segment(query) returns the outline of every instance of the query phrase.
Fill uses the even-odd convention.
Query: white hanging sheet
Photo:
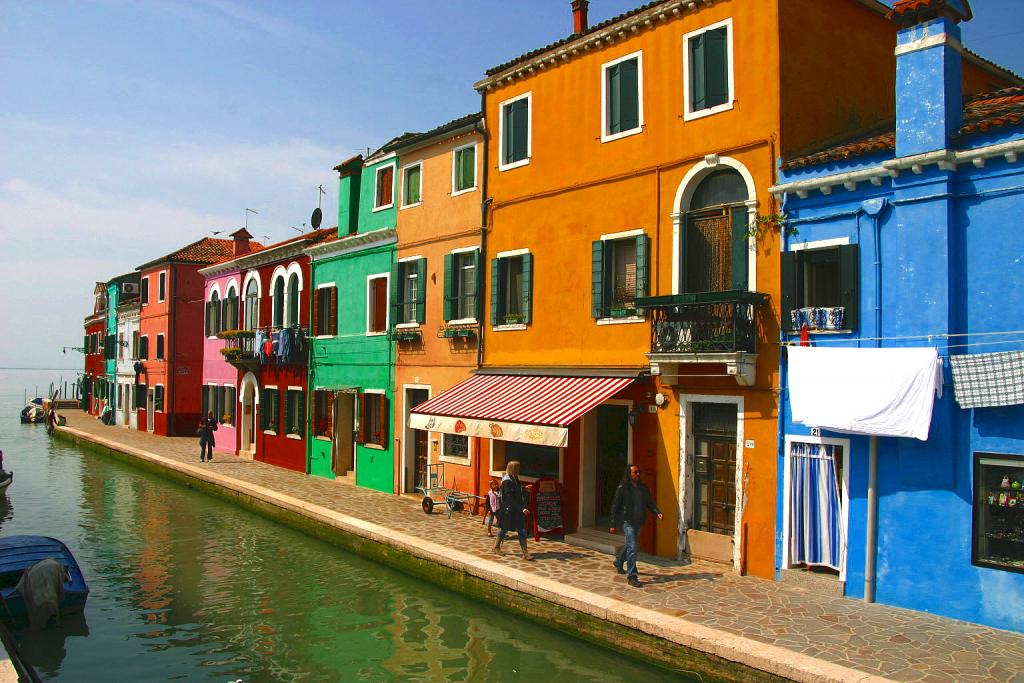
[[[935,395],[941,395],[942,379],[942,366],[935,348],[909,348],[881,349],[798,347],[788,347],[789,393],[793,420],[804,425],[853,434],[911,437],[927,441]]]

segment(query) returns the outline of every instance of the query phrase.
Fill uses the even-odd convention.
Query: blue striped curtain
[[[845,545],[840,517],[840,501],[832,446],[802,443],[792,443],[790,456],[790,563],[795,564],[818,565],[841,570]]]

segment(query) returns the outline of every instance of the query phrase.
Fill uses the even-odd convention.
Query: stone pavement
[[[715,564],[650,561],[638,563],[643,589],[630,588],[614,571],[610,556],[552,540],[531,544],[535,562],[521,560],[515,542],[503,557],[496,556],[478,517],[423,514],[417,498],[390,495],[218,453],[212,463],[200,463],[195,438],[166,438],[106,425],[78,411],[66,411],[70,433],[235,490],[239,490],[425,558],[672,641],[784,677],[808,681],[991,681],[1024,683],[1024,635],[927,614],[808,591],[802,587],[738,575]]]

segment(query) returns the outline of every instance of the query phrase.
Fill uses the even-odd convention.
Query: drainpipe
[[[877,480],[878,458],[878,436],[872,434],[869,439],[868,483],[867,496],[867,520],[865,562],[864,601],[871,604],[875,601],[877,556],[878,508],[878,484]],[[860,207],[872,220],[875,287],[874,295],[875,333],[875,347],[881,347],[881,305],[880,216],[887,204],[885,197],[864,201]]]
[[[175,370],[174,351],[174,340],[175,336],[172,332],[175,321],[175,313],[177,274],[172,263],[168,269],[168,277],[170,281],[170,296],[168,304],[168,321],[165,352],[166,356],[165,363],[165,370],[169,376],[167,382],[170,392],[171,400],[165,395],[164,400],[168,418],[168,435],[174,435],[175,420],[174,401],[176,397],[175,383],[177,374]]]
[[[481,208],[480,251],[478,281],[478,306],[479,313],[477,336],[477,368],[482,367],[484,334],[484,295],[487,279],[483,276],[486,270],[487,258],[487,216],[492,199],[488,197],[489,157],[489,134],[485,124],[477,121],[477,130],[481,133],[483,140],[482,171],[481,176]],[[481,90],[481,116],[485,118],[486,106],[486,92]]]
[[[780,366],[777,429],[777,447],[776,452],[784,465],[785,462],[785,421],[788,380],[788,357],[785,344],[786,340],[786,332],[780,319],[779,337],[780,341]],[[780,231],[781,253],[788,252],[789,235],[786,223]],[[783,518],[782,507],[788,504],[785,497],[786,493],[780,486],[777,504],[780,514],[779,519]],[[789,195],[784,193],[780,204],[779,213],[784,215],[786,203]],[[782,569],[782,558],[786,550],[782,549],[777,555],[778,568]],[[786,362],[781,362],[784,356]]]

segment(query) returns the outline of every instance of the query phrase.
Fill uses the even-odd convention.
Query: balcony
[[[227,362],[239,369],[253,371],[267,365],[297,365],[306,366],[308,356],[308,331],[298,325],[286,328],[268,327],[255,330],[227,330],[220,332],[217,336],[226,342],[221,352]],[[287,336],[287,351],[283,356],[280,352],[282,341]]]
[[[757,354],[756,308],[767,303],[768,296],[759,292],[732,291],[695,293],[643,298],[636,301],[636,308],[650,312],[652,320],[649,358],[653,374],[659,373],[664,365],[675,368],[680,364],[725,364],[727,375],[734,376],[741,386],[753,385]]]

